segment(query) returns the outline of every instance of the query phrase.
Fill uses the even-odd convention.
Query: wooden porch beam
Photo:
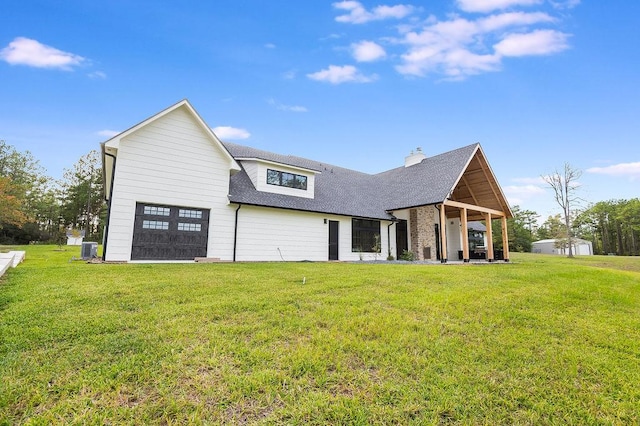
[[[507,262],[509,261],[509,246],[508,233],[507,220],[505,216],[504,215],[501,219],[502,232],[503,246],[503,253],[504,261]]]
[[[473,191],[471,186],[465,176],[463,174],[462,179],[462,180],[466,186],[471,196],[474,201],[474,203],[478,204],[478,201]]]
[[[486,229],[487,241],[486,254],[488,262],[493,262],[494,258],[493,238],[492,235],[492,217],[491,213],[486,213],[485,219],[486,225],[485,223]]]
[[[469,204],[451,200],[445,200],[444,205],[452,207],[456,207],[462,209],[466,209],[479,212],[491,214],[491,215],[501,217],[505,216],[504,212],[484,207]]]
[[[461,223],[463,256],[463,262],[469,262],[470,257],[469,256],[469,235],[468,231],[467,210],[468,209],[464,208],[461,211]]]

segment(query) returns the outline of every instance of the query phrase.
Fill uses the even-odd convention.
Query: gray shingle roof
[[[448,196],[477,148],[478,143],[424,159],[421,163],[408,167],[401,167],[377,174],[368,174],[299,157],[277,154],[245,146],[224,142],[225,146],[234,158],[256,158],[319,171],[315,178],[315,195],[313,199],[257,191],[244,169],[230,178],[230,202],[237,203],[359,217],[381,219],[391,219],[388,211],[411,207],[440,203]]]

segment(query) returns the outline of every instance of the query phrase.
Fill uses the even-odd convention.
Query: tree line
[[[46,171],[29,151],[20,151],[5,141],[0,139],[0,244],[27,244],[33,242],[47,242],[61,244],[65,241],[67,232],[78,234],[85,233],[85,240],[101,241],[104,216],[105,212],[103,192],[102,175],[99,153],[94,150],[81,157],[70,169],[65,169],[62,179],[56,180],[46,175]]]
[[[560,245],[566,244],[569,234],[573,238],[578,238],[591,241],[593,245],[594,254],[613,254],[623,256],[640,256],[640,198],[634,198],[629,200],[610,200],[590,204],[585,208],[575,210],[570,221],[570,229],[567,228],[564,218],[561,214],[550,216],[541,224],[537,223],[538,213],[528,210],[523,210],[518,206],[512,206],[512,210],[514,217],[507,220],[507,226],[509,238],[509,250],[515,252],[530,252],[534,241],[549,239],[557,239]],[[497,249],[502,249],[502,233],[498,221],[493,226],[493,239]]]

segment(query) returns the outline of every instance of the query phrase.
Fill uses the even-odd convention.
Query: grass
[[[0,424],[28,423],[39,424],[187,424],[640,424],[640,258],[598,257],[569,258],[513,253],[512,264],[446,265],[311,263],[180,264],[88,264],[70,260],[80,249],[29,245],[26,262],[0,279]]]

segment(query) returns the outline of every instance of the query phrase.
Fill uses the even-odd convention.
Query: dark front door
[[[338,244],[339,230],[339,221],[329,221],[329,236],[328,259],[331,260],[339,260]]]
[[[397,252],[396,255],[396,259],[400,259],[403,253],[403,251],[408,250],[408,241],[407,224],[407,220],[399,220],[396,224],[396,248]]]
[[[192,260],[196,257],[205,257],[207,253],[207,248],[209,217],[209,210],[196,208],[160,205],[155,204],[137,203],[135,216],[131,260]]]

